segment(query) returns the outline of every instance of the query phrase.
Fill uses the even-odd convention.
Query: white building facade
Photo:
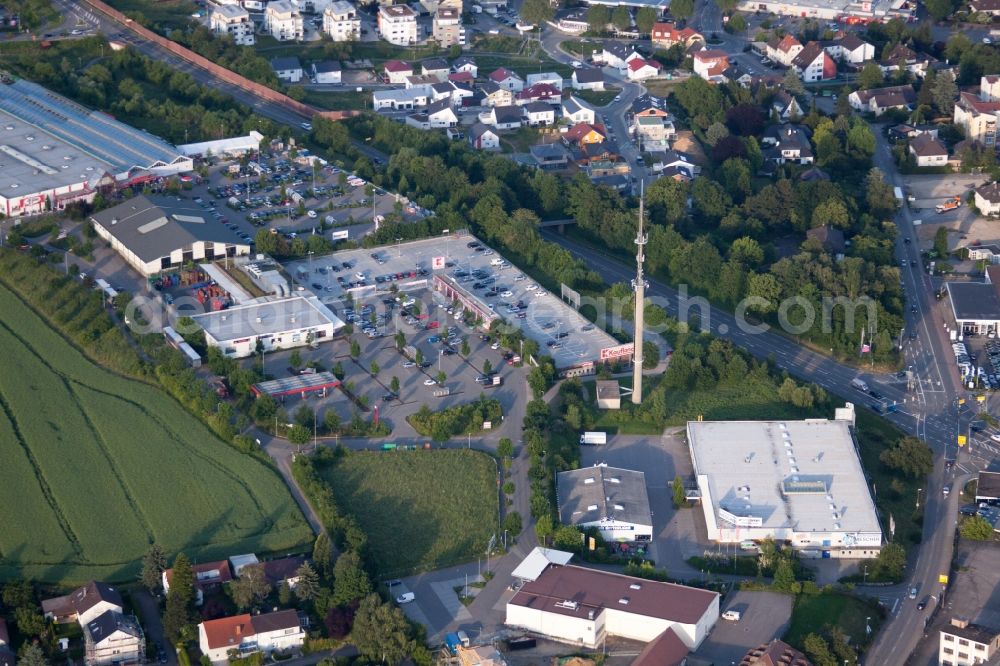
[[[218,36],[230,36],[236,45],[251,46],[255,44],[255,26],[246,9],[235,5],[221,5],[213,8],[210,17],[210,29]]]
[[[354,5],[344,0],[336,0],[323,11],[323,30],[334,41],[356,41],[360,39],[361,33],[361,22],[360,17]]]
[[[386,41],[395,45],[405,46],[417,43],[419,39],[419,28],[416,14],[408,5],[384,5],[379,8],[378,19],[378,27],[380,36]]]
[[[264,11],[264,31],[279,41],[285,41],[302,40],[304,33],[304,24],[302,15],[296,7],[288,0],[274,0],[269,2]]]

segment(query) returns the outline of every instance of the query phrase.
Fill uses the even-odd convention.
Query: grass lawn
[[[362,110],[371,108],[371,93],[367,91],[357,92],[354,88],[341,92],[321,91],[306,89],[305,103],[310,104],[324,110],[338,111],[343,110]]]
[[[10,291],[0,285],[0,345],[4,350],[0,363],[0,506],[6,507],[5,529],[0,530],[0,581],[16,578],[56,583],[77,583],[93,578],[112,581],[134,579],[142,555],[154,541],[171,555],[183,549],[195,562],[224,557],[235,552],[287,552],[310,544],[312,533],[276,471],[228,446],[162,391],[150,385],[117,376],[86,359]],[[81,309],[100,305],[57,292],[50,297],[67,299],[53,308],[54,318],[70,321]]]
[[[191,20],[192,14],[198,11],[206,11],[189,0],[109,0],[108,4],[125,13],[139,13],[152,23],[172,28],[185,28]]]
[[[592,43],[583,42],[582,40],[574,40],[565,40],[560,43],[560,47],[565,51],[574,55],[589,58],[595,50],[600,50],[599,46]]]
[[[513,132],[501,134],[500,139],[504,153],[527,153],[530,147],[539,142],[539,129],[534,127],[524,126]]]
[[[643,82],[643,84],[649,92],[651,94],[658,97],[666,97],[672,92],[673,88],[686,79],[674,79],[670,80],[664,79],[656,79]]]
[[[570,77],[573,71],[571,67],[556,62],[543,53],[535,55],[490,55],[474,54],[480,73],[480,77],[484,77],[496,69],[502,67],[507,67],[523,77],[533,73],[552,72],[558,73],[564,78]]]
[[[839,626],[855,645],[866,646],[870,640],[865,631],[866,618],[870,618],[871,636],[877,635],[881,619],[880,611],[857,597],[838,593],[825,593],[816,595],[801,594],[796,597],[793,607],[790,626],[782,639],[794,647],[802,650],[805,637],[810,633],[824,634],[824,626]]]
[[[476,40],[472,49],[472,54],[483,53],[508,53],[513,54],[520,53],[525,46],[526,40],[522,38],[505,35],[488,35]]]
[[[581,98],[595,107],[599,107],[604,106],[612,102],[617,95],[621,92],[621,89],[616,87],[609,87],[604,91],[586,90],[582,90],[574,91],[574,95]]]
[[[458,449],[384,452],[355,452],[320,470],[324,480],[328,482],[341,509],[355,517],[368,536],[370,559],[380,576],[401,576],[466,561],[484,553],[490,537],[496,532],[498,505],[495,463],[485,453]]]

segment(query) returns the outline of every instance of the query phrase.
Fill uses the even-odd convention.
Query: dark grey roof
[[[134,618],[125,616],[120,613],[109,610],[86,624],[85,631],[90,636],[94,643],[99,643],[109,637],[117,631],[121,631],[134,637],[138,638],[142,636],[142,632]]]
[[[1000,203],[1000,182],[994,182],[980,187],[976,189],[977,194],[991,203]]]
[[[432,58],[422,62],[421,65],[423,71],[427,71],[448,70],[449,68],[447,61],[442,58]]]
[[[574,76],[579,83],[593,83],[603,81],[604,78],[602,70],[594,68],[582,68],[574,70]]]
[[[997,637],[998,632],[976,624],[969,624],[965,627],[960,627],[950,624],[942,628],[942,633],[950,634],[976,643],[985,644],[991,643]]]
[[[0,646],[0,666],[15,666],[16,660],[16,656],[10,649],[5,646]]]
[[[487,95],[492,94],[502,89],[496,82],[490,80],[486,80],[480,87],[483,92]],[[505,87],[503,90],[507,90]]]
[[[868,44],[853,32],[849,32],[833,43],[838,43],[843,48],[849,51],[853,51],[866,44]]]
[[[550,112],[554,113],[555,109],[552,105],[546,102],[537,101],[535,102],[531,102],[523,106],[524,110],[529,113],[541,113]]]
[[[330,73],[342,71],[342,65],[337,61],[327,60],[312,64],[315,73]]]
[[[947,156],[948,152],[946,147],[939,141],[929,134],[923,133],[910,140],[910,148],[917,156],[932,156],[943,155]]]
[[[520,107],[513,105],[506,105],[493,107],[494,116],[498,124],[517,122],[519,122],[521,118],[521,111]]]
[[[604,44],[604,51],[610,53],[616,57],[624,60],[635,51],[635,49],[619,42],[608,42]]]
[[[967,320],[1000,320],[1000,296],[998,296],[996,286],[988,283],[966,282],[947,282],[946,286],[949,294],[955,319],[960,321]]]
[[[428,105],[425,110],[425,113],[429,116],[447,109],[451,109],[450,98],[443,98]]]
[[[254,632],[258,634],[294,628],[300,628],[300,623],[298,615],[295,610],[283,610],[275,612],[253,616],[251,621]]]
[[[571,96],[563,100],[562,104],[563,108],[567,114],[574,114],[583,109],[594,111],[592,107],[575,96]]]
[[[491,133],[497,136],[497,132],[495,128],[481,123],[476,123],[470,128],[469,135],[471,139],[476,139],[487,133]]]
[[[632,113],[638,113],[653,108],[660,110],[667,111],[666,102],[661,98],[650,95],[647,93],[635,98],[632,103],[630,109]]]
[[[693,165],[694,163],[692,157],[688,154],[680,151],[672,150],[665,151],[665,152],[661,161],[666,165],[676,162],[680,162]]]
[[[446,93],[450,94],[454,89],[453,84],[448,81],[436,83],[431,85],[432,90],[436,93]]]
[[[530,146],[529,151],[531,155],[541,162],[566,161],[569,156],[568,150],[560,143],[549,143],[545,144],[538,144]]]
[[[295,577],[299,568],[306,562],[305,556],[291,556],[261,563],[262,564],[264,575],[267,581],[276,586],[282,582]]]
[[[980,471],[978,475],[977,490],[976,495],[977,499],[983,498],[988,499],[1000,499],[1000,472],[996,472]]]
[[[94,223],[101,226],[145,263],[168,255],[175,250],[188,247],[197,242],[210,242],[234,245],[247,245],[235,233],[209,216],[205,211],[190,202],[155,196],[137,196],[123,203],[95,214],[91,218]]]
[[[59,616],[83,613],[103,601],[122,607],[123,603],[120,595],[116,589],[102,582],[92,581],[64,596],[43,600],[42,604],[43,612]]]
[[[610,174],[612,175],[590,177],[591,182],[596,185],[603,185],[619,191],[627,189],[630,183],[629,177],[621,174]]]
[[[557,474],[557,496],[561,523],[569,525],[577,525],[610,520],[641,525],[652,525],[649,503],[643,472],[598,465],[580,469],[561,472]]]
[[[460,56],[453,61],[453,68],[457,69],[464,65],[471,65],[476,66],[476,62],[474,58],[470,56]]]
[[[298,58],[293,56],[288,57],[277,57],[272,59],[270,64],[275,71],[279,71],[301,69],[301,64]]]

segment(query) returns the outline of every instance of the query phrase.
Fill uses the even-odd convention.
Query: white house
[[[520,92],[525,86],[524,80],[514,72],[504,67],[500,67],[489,75],[489,80],[504,88],[513,92]]]
[[[300,82],[303,76],[303,72],[300,61],[297,57],[292,56],[288,57],[278,57],[271,60],[271,66],[280,80],[291,83],[295,83]]]
[[[203,605],[205,592],[219,587],[231,581],[232,577],[230,565],[227,560],[199,563],[192,563],[191,569],[194,576],[195,598],[195,605],[199,606]],[[161,577],[161,583],[165,594],[169,592],[173,576],[173,568],[163,570]]]
[[[994,662],[1000,650],[1000,633],[984,626],[972,624],[966,619],[952,618],[951,623],[940,630],[938,664],[953,666],[969,666]]]
[[[427,105],[431,100],[431,90],[429,86],[421,86],[408,89],[375,90],[373,94],[373,109],[378,110],[386,109],[401,110],[409,110]]]
[[[395,60],[389,60],[383,67],[384,77],[387,82],[391,84],[405,84],[408,77],[412,76],[414,73],[413,67],[409,64],[403,61]]]
[[[479,87],[484,96],[483,103],[484,106],[502,106],[514,104],[514,93],[510,90],[501,86],[493,81],[486,81]]]
[[[458,73],[464,72],[471,74],[474,80],[478,75],[478,67],[474,58],[470,56],[461,56],[453,61],[452,66],[453,72]]]
[[[604,77],[603,73],[600,69],[592,68],[579,68],[574,70],[571,79],[572,87],[579,90],[604,90]]]
[[[426,129],[455,127],[458,123],[459,119],[452,106],[450,97],[433,102],[427,106],[425,110],[408,118],[406,123]],[[411,123],[411,118],[414,119]]]
[[[918,167],[925,167],[946,166],[948,161],[948,151],[944,144],[934,137],[929,134],[919,134],[910,141],[908,150],[910,154],[914,156]]]
[[[785,122],[794,117],[800,117],[804,115],[801,106],[794,96],[783,90],[779,90],[772,99],[771,108],[778,116],[781,121]]]
[[[472,147],[479,150],[495,151],[500,149],[500,141],[498,133],[494,128],[482,123],[476,123],[470,129],[468,135],[469,142]]]
[[[1000,75],[982,75],[980,85],[980,98],[984,101],[1000,101]]]
[[[210,28],[215,35],[222,36],[228,36],[232,38],[235,44],[251,46],[255,44],[255,26],[246,9],[237,5],[218,5],[213,7],[210,16]]]
[[[323,11],[323,30],[334,41],[356,41],[360,39],[361,33],[361,20],[356,8],[353,4],[345,0],[335,0]]]
[[[421,75],[435,78],[439,82],[445,81],[450,71],[450,67],[444,58],[432,58],[426,60],[421,63]]]
[[[658,62],[651,59],[647,60],[640,58],[635,58],[628,62],[627,73],[627,79],[635,81],[644,80],[658,76],[660,72],[660,66]]]
[[[833,56],[842,60],[847,63],[854,65],[860,65],[875,58],[875,49],[873,45],[863,40],[854,32],[848,32],[833,43],[837,45],[840,52]]]
[[[905,85],[855,91],[849,94],[849,103],[854,110],[870,112],[877,116],[890,109],[908,109],[910,105],[916,102],[917,97],[913,88],[909,83]],[[958,124],[957,115],[958,105],[956,105],[956,124]]]
[[[801,52],[804,47],[792,34],[788,34],[780,38],[776,37],[766,43],[766,53],[768,58],[787,67],[791,66],[792,60]]]
[[[551,72],[532,74],[527,75],[525,85],[530,88],[536,84],[544,83],[552,86],[561,91],[563,90],[564,81],[561,75]]]
[[[527,124],[531,126],[548,125],[554,124],[555,120],[555,108],[550,104],[543,102],[531,102],[522,107]]]
[[[726,52],[716,49],[708,49],[695,52],[692,56],[694,73],[704,79],[711,82],[719,82],[724,81],[725,77],[724,73],[729,67],[729,58]]]
[[[818,42],[810,42],[792,59],[791,66],[799,75],[802,81],[807,83],[834,79],[837,75],[837,66],[833,59]]]
[[[85,651],[84,659],[86,666],[124,666],[144,663],[145,651],[145,638],[139,623],[134,617],[126,616],[115,610],[109,610],[82,625],[84,637]]]
[[[302,40],[304,32],[304,24],[302,15],[296,7],[288,0],[271,0],[264,10],[264,31],[275,39],[281,41]]]
[[[594,110],[590,105],[578,98],[571,95],[563,100],[562,105],[562,113],[563,117],[573,124],[580,123],[586,123],[593,124],[596,120],[596,115]]]
[[[57,624],[67,624],[76,622],[82,626],[110,610],[122,614],[123,604],[121,596],[116,589],[102,582],[92,581],[66,595],[48,599],[42,600],[42,610],[45,618],[51,620]]]
[[[330,84],[340,84],[342,81],[342,68],[339,62],[330,60],[312,64],[312,70],[313,78],[315,83]]]
[[[627,67],[629,61],[635,58],[641,58],[641,55],[631,47],[619,42],[605,42],[602,53],[594,55],[606,66],[621,70]]]
[[[395,45],[406,46],[417,43],[419,39],[419,32],[416,12],[407,5],[403,4],[396,5],[383,5],[379,7],[377,20],[379,33],[384,40]]]
[[[515,105],[509,106],[498,106],[492,107],[489,116],[489,124],[493,126],[498,130],[513,129],[520,128],[522,119],[521,108]]]
[[[231,654],[242,657],[258,652],[264,653],[268,657],[272,652],[289,653],[299,650],[304,643],[305,633],[294,610],[284,610],[253,616],[245,614],[206,621],[199,624],[199,644],[202,654],[208,657],[214,666],[222,666],[228,663]]]
[[[974,197],[976,208],[984,215],[995,216],[1000,214],[1000,182],[993,182],[975,189],[974,193]]]

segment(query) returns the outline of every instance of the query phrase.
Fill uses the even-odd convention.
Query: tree
[[[526,21],[534,25],[540,30],[542,25],[554,17],[554,9],[549,0],[525,0],[521,6],[520,15]]]
[[[969,540],[982,541],[992,540],[994,533],[991,523],[981,516],[977,515],[963,519],[960,528],[961,537]]]
[[[468,357],[471,351],[469,343],[467,339],[463,339],[460,348],[460,352],[462,356]]]
[[[386,663],[395,666],[408,656],[411,650],[411,642],[407,637],[408,622],[399,608],[382,603],[377,594],[369,594],[362,600],[355,617],[351,637],[363,660],[370,662]]]
[[[953,0],[925,0],[925,7],[932,17],[937,21],[941,21],[949,17],[954,12],[954,4]]]
[[[953,112],[954,104],[958,96],[958,89],[954,79],[950,72],[942,72],[935,77],[932,88],[932,94],[935,106],[941,114],[951,116]]]
[[[670,5],[670,14],[679,19],[688,19],[693,15],[694,4],[693,0],[673,0]]]
[[[333,549],[329,537],[325,531],[319,534],[315,539],[312,556],[312,560],[315,565],[324,576],[328,575],[332,572],[333,564]]]
[[[352,358],[356,360],[360,355],[360,345],[357,340],[352,339],[350,343],[350,354]]]
[[[622,31],[628,30],[631,25],[631,16],[627,7],[621,6],[617,6],[612,10],[611,17],[611,21],[617,30]]]
[[[641,34],[647,35],[651,33],[653,27],[657,20],[657,11],[651,7],[645,6],[640,8],[636,11],[635,20],[636,26]]]
[[[439,385],[444,384],[447,378],[447,374],[442,370],[437,372],[435,376],[435,380]]]
[[[739,33],[744,31],[747,27],[746,19],[739,13],[731,15],[726,27],[727,31],[731,33]]]
[[[30,637],[35,637],[40,636],[46,631],[46,623],[44,618],[34,603],[28,605],[18,606],[15,610],[15,619],[18,630],[23,636]]]
[[[884,78],[883,73],[877,62],[873,61],[868,61],[863,67],[858,78],[858,83],[862,89],[867,89],[876,88],[882,86],[884,82]]]
[[[551,515],[546,514],[538,518],[535,525],[535,532],[539,542],[544,545],[547,543],[546,541],[553,533],[555,529]]]
[[[815,666],[838,666],[838,660],[834,657],[826,640],[821,636],[815,633],[810,633],[805,638],[803,644],[804,651],[814,665]]]
[[[948,231],[946,227],[941,226],[935,231],[934,244],[934,250],[938,258],[942,259],[949,256],[948,241]]]
[[[341,427],[341,418],[333,408],[325,410],[324,415],[324,425],[328,433],[333,434],[339,432]]]
[[[802,95],[805,91],[801,79],[794,69],[791,68],[786,71],[783,82],[783,86],[788,93],[794,95]]]
[[[16,666],[50,666],[41,647],[35,642],[26,642],[21,649],[16,662]]]
[[[510,438],[504,437],[499,440],[497,448],[497,455],[501,458],[512,458],[514,450],[512,441]]]
[[[483,363],[483,375],[489,375],[493,372],[493,367],[490,361],[487,358]]]
[[[672,499],[674,508],[678,509],[686,505],[686,493],[683,482],[680,476],[678,474],[672,482]]]
[[[301,601],[309,601],[317,597],[320,592],[320,584],[319,575],[309,562],[305,562],[297,569],[296,573],[298,580],[294,589],[295,596]]]
[[[706,141],[713,147],[721,140],[729,136],[729,130],[722,122],[715,122],[709,126],[705,133]]]
[[[920,478],[929,474],[933,467],[933,459],[931,449],[919,439],[915,437],[904,437],[898,441],[890,448],[883,451],[879,458],[883,464],[906,475],[916,478]]]
[[[35,598],[33,586],[30,581],[20,581],[6,584],[3,588],[2,598],[3,604],[9,608],[15,608],[23,606],[31,606],[35,604]]]
[[[522,531],[522,519],[520,514],[516,511],[512,511],[505,516],[503,522],[503,527],[505,531],[509,531],[514,538]]]
[[[393,393],[398,395],[400,390],[400,382],[397,376],[393,376],[390,381],[390,391]]]
[[[298,349],[294,349],[290,355],[289,359],[289,363],[291,367],[297,369],[302,366],[302,359],[300,351]]]
[[[148,589],[150,593],[155,593],[162,583],[162,573],[166,567],[166,557],[160,545],[153,543],[142,558],[142,566],[139,577],[142,584]]]
[[[290,605],[292,600],[292,593],[291,589],[286,581],[281,581],[278,586],[278,593],[277,591],[279,605],[286,607]]]
[[[243,567],[237,579],[230,584],[230,590],[233,600],[241,610],[245,610],[256,604],[262,603],[272,591],[272,586],[267,580],[264,569],[263,564],[252,564]]]
[[[355,552],[351,551],[341,554],[337,559],[333,572],[334,578],[333,596],[331,600],[334,605],[341,606],[366,596],[372,591],[369,579],[362,567],[359,555]]]
[[[171,643],[176,644],[191,621],[194,597],[194,576],[189,559],[181,552],[174,560],[168,594],[163,619],[163,625],[166,636]]]
[[[579,551],[583,545],[583,535],[578,527],[571,525],[558,525],[553,532],[553,543],[554,547],[560,550]]]
[[[795,581],[794,569],[788,559],[782,558],[778,563],[774,574],[772,586],[777,590],[782,591],[792,591]]]
[[[312,435],[309,429],[299,424],[295,424],[289,429],[287,437],[290,443],[300,446],[308,442]]]
[[[902,579],[903,570],[906,564],[906,553],[904,547],[897,543],[891,542],[882,547],[876,559],[871,573],[878,579],[883,580],[887,580],[898,581]]]
[[[375,376],[379,373],[380,369],[379,365],[378,364],[374,359],[371,363],[370,367],[370,371],[373,376]]]
[[[406,344],[405,335],[402,331],[398,331],[394,337],[397,350],[402,351]]]
[[[588,25],[590,31],[596,33],[604,32],[610,22],[610,11],[608,7],[603,5],[593,5],[588,9],[586,18]]]

